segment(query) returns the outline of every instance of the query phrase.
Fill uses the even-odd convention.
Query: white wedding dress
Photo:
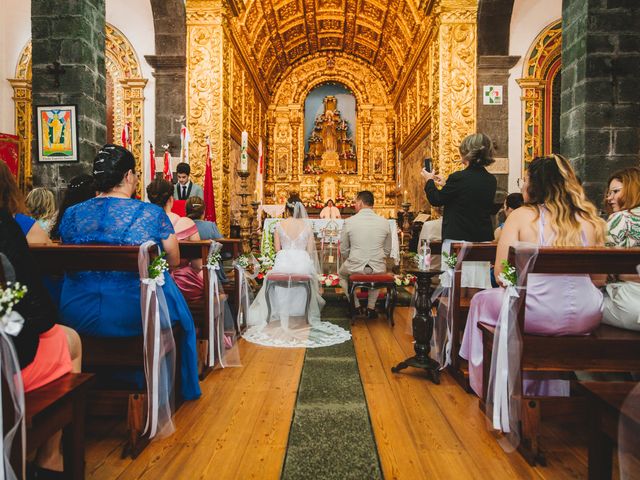
[[[275,232],[279,239],[281,248],[276,254],[274,266],[266,277],[263,285],[249,309],[247,317],[248,328],[243,336],[248,341],[266,346],[315,348],[338,344],[351,339],[350,332],[334,324],[321,321],[321,311],[325,303],[319,291],[318,276],[318,264],[312,228],[303,219],[304,207],[297,202],[294,217],[278,224]],[[306,275],[310,280],[310,302],[307,310],[307,290],[304,285],[295,282]],[[270,316],[266,294],[269,289]],[[275,278],[279,282],[275,285],[268,286]]]

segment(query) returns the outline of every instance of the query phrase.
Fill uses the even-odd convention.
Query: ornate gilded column
[[[458,164],[454,163],[459,154],[458,149],[461,140],[467,135],[476,131],[476,30],[477,0],[440,0],[434,8],[435,20],[434,26],[435,34],[429,51],[432,59],[429,77],[432,81],[431,102],[432,122],[431,149],[435,165],[439,172],[446,175],[459,168]]]
[[[303,115],[300,106],[290,107],[289,118],[291,130],[291,145],[292,157],[291,180],[295,182],[299,181],[299,176],[302,172],[302,167],[304,155],[304,147],[300,149],[302,141],[300,140],[304,133],[301,131],[302,121],[302,117]]]
[[[372,114],[372,106],[362,106],[362,112],[359,119],[362,132],[362,139],[360,151],[358,153],[359,160],[361,163],[361,173],[363,178],[370,179],[372,174],[369,163],[370,137],[370,130],[372,119],[371,112]]]
[[[14,92],[13,99],[15,103],[15,123],[16,133],[19,137],[19,174],[18,183],[20,188],[24,191],[28,190],[31,186],[31,150],[32,128],[32,96],[31,79],[16,78],[9,80]]]
[[[216,207],[218,214],[218,226],[224,235],[228,235],[230,227],[229,208],[230,203],[229,180],[230,120],[228,99],[229,95],[229,54],[230,46],[225,31],[227,16],[226,3],[222,0],[186,0],[187,29],[187,69],[186,78],[187,100],[187,120],[191,138],[190,150],[192,174],[197,182],[201,183],[204,176],[207,135],[210,139]]]
[[[545,83],[545,81],[531,78],[516,79],[522,90],[521,100],[523,101],[523,149],[522,153],[523,157],[523,169],[526,164],[532,161],[535,157],[543,154],[542,139],[542,118]]]

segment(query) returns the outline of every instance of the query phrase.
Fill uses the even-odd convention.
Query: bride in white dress
[[[315,348],[337,344],[349,340],[351,336],[349,332],[334,324],[321,321],[321,311],[325,303],[319,291],[318,273],[319,267],[313,231],[309,222],[305,221],[307,217],[305,209],[298,196],[291,196],[286,206],[290,217],[277,224],[274,234],[274,245],[277,252],[273,269],[267,274],[263,285],[249,309],[247,317],[248,328],[243,336],[248,341],[266,346]],[[268,291],[269,296],[268,303],[266,296]],[[308,294],[310,298],[307,306]]]

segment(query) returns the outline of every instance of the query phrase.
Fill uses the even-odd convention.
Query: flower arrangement
[[[155,279],[163,275],[164,272],[169,270],[169,266],[166,257],[166,252],[162,252],[148,265],[148,274],[150,279]]]
[[[216,251],[209,254],[207,258],[207,265],[213,266],[219,268],[220,260],[221,262],[222,258],[220,251]]]
[[[325,287],[335,287],[339,285],[339,276],[336,274],[322,274],[317,276],[319,280],[321,285]]]
[[[515,267],[510,264],[507,260],[502,260],[503,271],[499,275],[499,279],[505,287],[511,287],[517,285],[517,273]]]
[[[268,273],[274,266],[274,259],[269,256],[261,256],[257,258],[259,266],[259,270],[256,276],[256,281],[262,281]]]
[[[236,258],[234,263],[238,266],[246,270],[250,267],[252,263],[248,254],[242,254]]]
[[[23,318],[18,314],[13,312],[14,306],[24,297],[28,290],[26,286],[22,285],[18,282],[7,282],[6,288],[0,288],[0,330],[10,335],[17,336],[20,332],[23,326],[24,322]]]
[[[397,274],[395,275],[394,276],[394,281],[397,286],[406,286],[415,284],[416,280],[416,276],[411,274]]]
[[[447,265],[447,267],[454,270],[457,264],[457,255],[455,254],[449,254],[445,252],[443,252],[442,256],[443,256],[445,264]]]
[[[320,174],[324,173],[324,171],[321,167],[313,165],[306,165],[304,169],[304,173],[307,174]]]
[[[15,305],[24,297],[27,292],[27,287],[22,285],[18,282],[12,283],[7,281],[7,285],[4,289],[0,287],[0,317],[3,318],[11,314]]]

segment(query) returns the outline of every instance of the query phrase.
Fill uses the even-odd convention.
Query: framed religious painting
[[[48,106],[36,106],[36,117],[38,137],[38,160],[41,162],[75,162],[79,161],[78,152],[77,111],[75,105],[52,105]]]

